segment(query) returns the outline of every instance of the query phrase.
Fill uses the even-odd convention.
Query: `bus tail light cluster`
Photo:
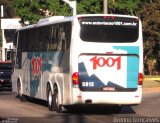
[[[79,74],[80,73],[76,72],[74,74],[73,72],[72,79],[73,85],[79,85]]]
[[[143,75],[144,74],[140,73],[138,75],[138,85],[142,85],[143,83]]]

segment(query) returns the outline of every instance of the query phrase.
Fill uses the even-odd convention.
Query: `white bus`
[[[24,96],[29,96],[47,101],[49,110],[62,111],[63,107],[78,105],[78,106],[90,104],[91,105],[133,105],[141,103],[142,95],[143,67],[143,50],[142,27],[140,19],[134,16],[103,14],[88,14],[86,15],[79,15],[70,17],[58,16],[48,18],[40,20],[37,24],[24,27],[17,31],[15,40],[16,54],[14,71],[12,76],[13,90],[14,92],[18,92],[18,95],[23,99]]]

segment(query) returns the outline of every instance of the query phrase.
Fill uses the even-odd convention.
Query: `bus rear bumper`
[[[131,92],[85,92],[79,91],[75,89],[73,90],[73,94],[74,96],[73,97],[72,104],[103,104],[110,105],[108,104],[115,105],[133,105],[140,104],[142,99],[142,88],[138,88],[140,89],[137,89],[137,91]]]

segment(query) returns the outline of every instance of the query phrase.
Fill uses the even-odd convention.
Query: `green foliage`
[[[139,1],[141,0],[108,0],[109,8],[109,13],[125,14],[130,14],[134,15],[135,14],[135,10],[137,9],[141,2]]]
[[[160,52],[158,53],[160,50],[160,0],[108,0],[108,11],[109,13],[118,14],[127,14],[139,16],[141,18],[143,27],[144,47],[144,56],[145,62],[147,65],[147,61],[150,60],[156,59],[157,62],[158,56],[160,59]],[[60,15],[68,16],[72,15],[72,9],[69,7],[70,6],[61,0],[0,0],[0,4],[2,3],[8,6],[5,12],[7,16],[14,15],[12,9],[11,2],[13,1],[14,8],[17,16],[18,15],[22,20],[23,25],[25,21],[29,21],[29,25],[30,24],[36,23],[39,19],[44,18],[49,16]],[[94,14],[103,13],[103,0],[77,0],[77,14]],[[160,67],[160,63],[159,61],[159,65]]]
[[[13,1],[15,10],[17,15],[21,17],[23,23],[27,21],[29,21],[30,24],[36,23],[40,18],[43,18],[49,16],[60,15],[69,16],[67,15],[72,15],[72,11],[68,4],[67,4],[61,0],[15,0]],[[138,6],[140,2],[140,0],[108,0],[108,5],[109,11],[110,13],[129,14],[133,14],[135,10]],[[103,0],[77,0],[77,13],[80,14],[94,14],[103,13]],[[48,12],[49,12],[49,14],[45,14]]]
[[[16,14],[21,17],[23,25],[25,23],[23,22],[29,21],[30,24],[36,23],[40,18],[43,18],[48,16],[61,15],[69,16],[72,15],[72,11],[68,4],[64,2],[61,0],[14,0],[14,6]],[[94,13],[102,13],[102,1],[98,0],[79,0],[78,2],[77,0],[78,6],[77,7],[77,11],[79,14]],[[47,16],[46,13],[48,10],[49,12],[49,14]]]
[[[143,27],[144,31],[143,29],[144,39],[144,55],[146,56],[144,56],[146,60],[150,59],[151,58],[155,58],[160,57],[160,53],[158,56],[158,51],[160,51],[160,32],[159,34],[160,30],[160,2],[159,0],[156,0],[152,1],[146,1],[142,4],[140,13],[143,24]]]
[[[65,15],[69,15],[70,14],[69,10],[71,9],[63,3],[62,5],[59,1],[60,0],[14,0],[14,6],[16,14],[21,17],[22,20],[21,21],[23,24],[28,21],[30,25],[31,24],[36,23],[39,19],[44,18],[50,16],[56,15],[60,15],[66,13],[68,13]]]
[[[141,11],[139,11],[139,15],[141,15],[142,23],[143,21],[143,26],[144,46],[144,59],[145,65],[151,59],[155,59],[156,61],[156,62],[153,68],[152,74],[156,71],[160,72],[160,40],[160,8],[160,1],[158,0],[151,0],[149,1],[144,1],[141,7]],[[145,68],[146,69],[150,68],[149,67],[149,66]]]
[[[77,9],[78,8],[77,10],[79,14],[96,14],[104,12],[103,11],[102,5],[102,1],[100,0],[79,0],[81,1],[77,1],[78,5]]]

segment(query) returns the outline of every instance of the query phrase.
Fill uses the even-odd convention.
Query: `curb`
[[[144,76],[144,81],[147,80],[160,80],[160,77],[149,78],[147,77],[145,78]]]

